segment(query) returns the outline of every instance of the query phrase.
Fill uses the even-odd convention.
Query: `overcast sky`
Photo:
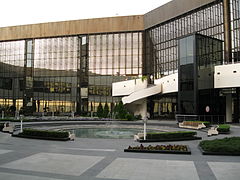
[[[143,14],[148,12],[170,1],[171,0],[1,0],[0,21],[0,27],[28,24],[32,24],[46,22],[63,21],[67,20],[84,19],[91,18],[108,17],[115,16],[138,15]]]

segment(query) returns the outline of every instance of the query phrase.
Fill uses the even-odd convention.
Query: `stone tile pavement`
[[[64,179],[69,180],[128,180],[210,180],[240,180],[240,156],[203,156],[197,148],[199,141],[171,142],[171,144],[186,144],[193,150],[191,155],[150,154],[138,153],[124,153],[122,150],[130,145],[135,145],[140,144],[130,139],[98,139],[78,138],[74,141],[63,142],[39,140],[16,138],[12,137],[8,134],[4,133],[0,133],[0,180],[60,180]],[[231,128],[234,135],[240,135],[240,129],[237,125]],[[197,131],[199,135],[206,139],[215,139],[216,137],[207,137],[206,132]],[[219,135],[218,138],[226,136]],[[168,142],[163,143],[168,145]],[[160,144],[158,143],[150,143],[153,144]]]

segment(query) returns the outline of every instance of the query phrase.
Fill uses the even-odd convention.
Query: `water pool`
[[[76,137],[85,138],[98,138],[115,139],[130,139],[134,137],[134,135],[142,131],[141,129],[125,128],[80,128],[72,130],[71,129],[71,133],[74,133]]]

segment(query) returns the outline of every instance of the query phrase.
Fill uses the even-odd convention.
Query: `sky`
[[[0,27],[13,26],[17,25],[32,24],[48,22],[61,21],[81,19],[96,18],[118,16],[137,15],[144,14],[170,1],[171,0],[3,0],[1,1],[0,22]]]

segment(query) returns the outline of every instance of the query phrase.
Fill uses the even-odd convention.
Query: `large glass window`
[[[104,102],[113,103],[120,101],[120,98],[113,97],[111,96],[112,86],[112,82],[120,81],[129,80],[138,76],[142,74],[142,32],[133,32],[131,33],[120,33],[108,34],[90,35],[89,38],[89,99],[91,106],[92,111],[96,111],[99,102],[106,103]]]
[[[223,11],[222,2],[218,1],[216,3],[195,11],[196,12],[186,14],[178,17],[173,20],[159,24],[159,25],[149,29],[146,32],[146,40],[145,49],[146,65],[144,73],[149,74],[153,74],[155,78],[159,78],[163,76],[178,72],[178,60],[182,57],[178,57],[178,40],[180,37],[188,35],[193,33],[197,33],[223,40],[224,37],[223,32],[224,32],[223,25]],[[185,59],[185,63],[193,61],[190,56],[187,57],[190,59]],[[236,26],[239,21],[235,20],[235,27],[239,29],[240,25]],[[240,2],[237,0],[231,0],[237,2],[234,4],[238,4]],[[235,44],[238,46],[239,44],[239,39]],[[235,31],[237,35],[237,33],[240,31]]]
[[[20,82],[23,81],[24,75],[24,71],[25,45],[25,41],[10,41],[8,42],[0,42],[0,96],[0,107],[8,109],[10,106],[14,106],[19,110],[22,105],[20,102],[23,96],[23,94],[20,87]]]

